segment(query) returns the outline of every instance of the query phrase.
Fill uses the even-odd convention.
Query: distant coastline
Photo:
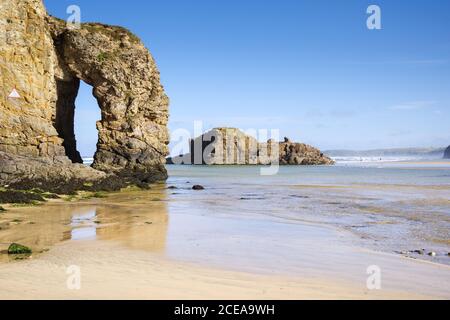
[[[349,150],[345,149],[327,150],[323,152],[330,157],[400,157],[435,158],[442,158],[444,154],[445,146],[440,148],[392,148],[380,149],[358,150]]]

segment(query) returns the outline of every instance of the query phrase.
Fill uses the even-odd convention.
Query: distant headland
[[[430,157],[442,158],[443,154],[444,156],[445,147],[440,148],[392,148],[380,149],[358,150],[328,150],[324,152],[330,156],[335,157],[390,157],[407,156]]]

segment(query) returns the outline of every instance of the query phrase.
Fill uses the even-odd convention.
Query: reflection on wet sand
[[[124,193],[111,196],[108,202],[97,200],[93,200],[89,202],[65,203],[49,203],[44,206],[29,208],[15,208],[0,216],[0,224],[3,228],[0,232],[0,251],[5,251],[12,242],[17,242],[32,247],[34,252],[39,253],[62,241],[99,240],[113,240],[131,248],[158,252],[165,249],[168,224],[168,217],[165,191],[159,189],[158,199],[155,198],[155,192],[140,192],[137,196],[132,193]],[[11,258],[4,254],[0,254],[0,261],[7,261]],[[129,202],[130,197],[134,197],[133,204]]]

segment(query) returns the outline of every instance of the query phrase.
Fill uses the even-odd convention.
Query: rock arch
[[[0,111],[0,185],[24,183],[29,186],[36,184],[44,187],[50,183],[66,185],[75,181],[75,185],[83,185],[83,181],[100,181],[115,177],[117,181],[149,182],[167,179],[167,174],[164,167],[169,137],[167,128],[169,100],[160,82],[160,76],[153,57],[138,38],[124,28],[98,24],[83,24],[77,29],[67,28],[65,21],[48,16],[41,0],[2,0],[0,18],[7,23],[0,23],[0,44],[2,48],[0,55],[1,80]],[[89,168],[78,163],[81,159],[77,150],[73,127],[75,100],[81,80],[92,86],[94,95],[101,110],[101,120],[97,122],[99,137],[93,167]],[[20,95],[20,99],[13,100],[8,98],[8,94],[14,87]]]
[[[101,110],[101,120],[97,124],[99,136],[93,167],[101,171],[134,176],[143,181],[165,178],[164,158],[167,153],[168,135],[167,127],[168,117],[168,99],[160,83],[160,77],[154,59],[138,38],[123,28],[97,24],[84,24],[80,29],[67,29],[64,21],[53,18],[49,19],[63,77],[57,81],[64,84],[58,86],[58,100],[67,100],[67,96],[72,97],[72,92],[82,80],[93,87],[93,92]],[[73,149],[71,139],[73,132],[69,132],[66,148]],[[77,160],[76,152],[69,150],[70,154]],[[68,96],[66,89],[70,91]]]
[[[81,156],[77,149],[74,127],[75,111],[75,103],[80,85],[80,80],[75,78],[70,81],[65,81],[57,80],[56,83],[58,96],[57,96],[55,117],[54,118],[54,125],[60,138],[63,139],[63,146],[65,150],[65,153],[70,160],[74,163],[83,163]]]

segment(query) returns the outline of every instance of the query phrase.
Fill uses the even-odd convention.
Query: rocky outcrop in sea
[[[270,140],[264,143],[260,143],[253,137],[235,128],[215,128],[200,136],[190,141],[190,153],[167,159],[169,164],[223,165],[266,165],[276,163],[282,165],[329,165],[334,164],[334,161],[325,155],[318,149],[306,144],[293,142],[286,138],[281,142]]]
[[[0,106],[0,185],[13,185],[18,188],[38,187],[42,189],[86,185],[115,188],[129,182],[146,183],[166,179],[167,175],[164,165],[168,149],[169,134],[167,129],[169,100],[160,82],[160,75],[153,57],[140,40],[125,28],[94,23],[82,24],[77,28],[63,21],[48,15],[41,0],[2,0],[0,4],[0,79],[1,83]],[[101,119],[97,124],[99,135],[93,167],[84,166],[77,150],[74,132],[74,118],[75,102],[81,80],[93,87],[93,93],[101,110]]]
[[[450,145],[444,152],[444,159],[450,159]]]

